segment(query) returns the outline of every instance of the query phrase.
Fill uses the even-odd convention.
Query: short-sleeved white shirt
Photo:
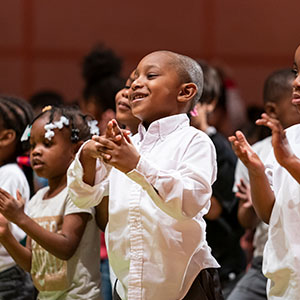
[[[42,227],[52,232],[58,232],[61,230],[64,216],[75,213],[89,213],[91,216],[86,226],[84,233],[76,251],[72,257],[66,261],[59,259],[44,249],[33,240],[31,241],[32,255],[32,259],[31,274],[35,285],[39,292],[39,300],[49,300],[57,299],[64,300],[83,299],[100,300],[100,255],[99,230],[95,223],[94,212],[94,208],[86,209],[82,209],[75,206],[68,196],[66,188],[58,194],[52,198],[45,200],[43,198],[49,187],[45,187],[38,191],[31,199],[28,206],[28,213],[30,217]]]
[[[28,183],[26,178],[23,172],[19,166],[15,163],[11,163],[0,167],[0,187],[10,193],[14,197],[16,198],[16,193],[18,189],[22,196],[25,201],[25,206],[28,201],[30,196],[30,191]],[[17,264],[15,262],[12,258],[7,252],[5,248],[0,244],[0,272],[5,270]],[[25,238],[25,233],[13,223],[9,224],[12,233],[17,240],[20,241]]]

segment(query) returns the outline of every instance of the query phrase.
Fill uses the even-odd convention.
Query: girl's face
[[[293,83],[293,96],[292,103],[297,106],[298,112],[300,112],[300,72],[299,74],[300,66],[300,47],[299,45],[296,51],[293,68],[293,70],[295,73],[295,79]]]
[[[45,137],[45,131],[44,127],[49,121],[49,114],[45,114],[36,120],[33,124],[30,135],[30,146],[31,144],[30,158],[32,167],[38,176],[52,180],[59,180],[66,175],[67,170],[74,156],[74,144],[71,142],[69,129],[64,126],[61,130],[57,129],[53,130],[55,134],[50,140]],[[52,121],[58,121],[61,117],[57,117]]]
[[[140,120],[134,116],[133,116],[130,105],[128,97],[128,92],[130,88],[131,84],[133,80],[133,71],[132,73],[126,82],[125,87],[117,93],[115,98],[116,106],[116,118],[120,123],[129,127],[133,127],[137,127],[140,122]],[[131,132],[133,130],[130,128]]]

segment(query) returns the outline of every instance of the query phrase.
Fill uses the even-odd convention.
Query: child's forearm
[[[10,231],[9,230],[5,236],[5,237],[1,238],[1,243],[5,248],[9,254],[19,266],[23,269],[28,272],[30,272],[31,268],[31,250],[25,247],[18,242],[14,237]]]
[[[73,255],[76,250],[77,246],[80,241],[81,236],[78,236],[83,233],[82,229],[78,229],[76,232],[77,226],[75,229],[71,229],[79,235],[75,238],[70,234],[66,233],[65,234],[63,228],[60,233],[51,232],[42,227],[28,216],[24,215],[16,224],[24,231],[43,248],[58,258],[64,260],[68,260]],[[65,223],[65,218],[69,216],[76,217],[76,214],[65,216],[64,221]],[[88,214],[81,214],[83,215],[87,215],[85,218],[85,223],[88,218]],[[73,224],[72,224],[74,228],[78,224]],[[82,221],[79,218],[78,223]]]
[[[92,186],[94,185],[96,170],[96,161],[97,159],[90,156],[86,153],[84,147],[80,155],[80,161],[82,165],[83,171],[83,181],[87,184],[91,185]]]
[[[246,229],[255,229],[256,227],[260,221],[253,207],[254,206],[246,207],[242,207],[244,206],[240,203],[238,210],[238,220],[242,227]]]
[[[104,232],[108,221],[108,206],[109,198],[108,196],[104,196],[102,200],[100,204],[99,204],[95,207],[96,213],[96,221],[98,226],[100,230]]]
[[[252,202],[254,207],[257,214],[261,220],[268,224],[272,211],[275,200],[275,197],[273,192],[268,181],[267,177],[263,171],[260,174],[249,171],[249,177],[250,181],[251,191]]]
[[[282,164],[281,162],[282,168],[283,166],[300,185],[300,159],[294,155],[293,155],[283,163]]]

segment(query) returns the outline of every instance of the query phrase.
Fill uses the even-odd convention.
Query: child
[[[238,212],[238,217],[241,224],[245,227],[255,231],[253,241],[254,251],[250,269],[247,272],[239,282],[234,290],[230,295],[228,299],[232,300],[247,299],[251,300],[254,299],[260,300],[267,299],[266,290],[266,285],[267,279],[262,273],[263,252],[268,235],[268,225],[258,219],[252,204],[249,187],[249,181],[247,169],[239,159],[237,166],[235,175],[236,185],[234,190],[237,192],[237,196],[240,200],[240,204]],[[294,75],[290,69],[284,69],[273,72],[266,80],[264,86],[263,96],[265,112],[271,117],[279,120],[284,129],[296,124],[300,123],[300,116],[295,105],[291,104],[292,92],[292,84],[294,80]],[[251,146],[264,164],[268,156],[272,150],[271,135]]]
[[[115,99],[116,105],[116,120],[121,124],[125,126],[131,133],[133,135],[137,132],[138,126],[141,121],[141,120],[135,117],[132,113],[128,97],[129,90],[134,77],[134,70],[130,75],[126,82],[125,87],[119,91],[116,95]]]
[[[260,159],[249,145],[242,133],[238,131],[235,136],[229,137],[232,143],[236,153],[248,169],[251,188],[251,193],[253,204],[258,215],[263,221],[269,224],[268,239],[264,250],[263,269],[264,275],[268,278],[267,291],[268,299],[298,299],[300,292],[300,278],[299,267],[300,263],[299,248],[299,235],[296,233],[299,225],[299,206],[300,192],[299,185],[300,181],[299,138],[299,133],[300,125],[295,125],[284,131],[279,121],[270,117],[266,114],[263,114],[261,119],[257,121],[257,125],[264,125],[269,127],[272,131],[272,143],[274,155],[271,154],[267,160],[266,169]],[[296,77],[293,83],[293,104],[297,105],[298,111],[300,107],[300,76],[297,74],[300,66],[300,47],[298,47],[295,54],[295,61],[294,66]]]
[[[124,88],[119,91],[116,95],[115,99],[116,107],[116,120],[123,126],[129,130],[131,135],[136,135],[138,128],[138,126],[141,121],[133,115],[130,105],[128,97],[128,93],[132,82],[133,82],[133,78],[134,72],[132,72],[130,76],[127,80]],[[96,217],[97,223],[99,228],[104,232],[108,221],[108,196],[105,196],[102,200],[100,204],[96,206]]]
[[[33,119],[33,112],[31,107],[27,102],[17,98],[8,96],[0,96],[0,187],[7,192],[12,194],[15,198],[17,189],[23,196],[26,203],[29,199],[30,192],[28,183],[24,174],[17,164],[17,157],[24,154],[28,149],[29,144],[21,143],[20,138],[26,126]],[[23,299],[25,300],[34,299],[34,288],[29,274],[18,267],[13,259],[5,249],[0,240],[0,299],[6,300],[11,299]],[[8,223],[11,229],[11,233],[18,243],[25,238],[25,233],[14,224]],[[0,223],[7,223],[6,219],[0,214]]]
[[[69,107],[49,107],[38,115],[24,133],[23,139],[30,137],[31,152],[30,156],[32,166],[37,175],[48,179],[49,186],[38,191],[29,202],[28,208],[29,216],[24,213],[22,200],[19,192],[16,199],[0,188],[0,211],[7,219],[16,224],[26,232],[28,236],[26,247],[17,244],[10,231],[8,226],[2,226],[1,242],[19,265],[26,271],[30,271],[35,285],[39,292],[38,299],[100,299],[99,250],[98,231],[92,209],[80,209],[71,202],[68,195],[66,185],[66,171],[80,145],[93,134],[97,133],[97,128],[93,120],[81,114],[79,110]]]
[[[222,299],[217,269],[219,266],[211,254],[205,238],[205,223],[203,216],[209,211],[212,184],[216,177],[216,159],[214,146],[206,134],[189,126],[189,120],[186,114],[200,98],[203,85],[203,78],[200,66],[191,58],[168,51],[156,51],[143,58],[137,67],[129,92],[129,98],[133,114],[142,120],[138,133],[131,138],[120,131],[115,121],[109,122],[106,137],[96,137],[82,147],[68,171],[68,184],[71,197],[78,206],[95,206],[109,191],[109,219],[107,227],[109,260],[118,279],[115,289],[115,299],[173,299]]]
[[[206,231],[208,244],[212,249],[212,253],[221,266],[219,272],[224,298],[226,299],[238,280],[242,275],[246,267],[246,259],[245,254],[240,245],[240,239],[243,233],[243,228],[238,224],[237,216],[238,200],[236,199],[232,190],[234,179],[234,173],[237,159],[227,139],[214,128],[208,124],[207,119],[208,115],[213,112],[221,94],[222,86],[222,80],[217,70],[201,60],[200,65],[203,71],[204,81],[203,93],[199,101],[195,107],[197,114],[191,117],[191,124],[197,128],[207,133],[211,139],[216,149],[217,157],[217,178],[212,187],[211,207],[205,218],[207,225]]]
[[[106,48],[104,45],[100,44],[94,47],[84,58],[82,66],[82,74],[84,81],[84,86],[80,103],[81,110],[84,112],[94,116],[97,121],[98,119],[98,125],[101,133],[104,132],[108,121],[115,117],[115,96],[118,91],[121,90],[124,85],[125,81],[120,74],[122,66],[122,59],[116,55],[112,49]]]
[[[133,116],[129,102],[128,96],[128,92],[132,81],[133,72],[126,82],[125,87],[117,93],[115,98],[116,106],[116,118],[119,123],[130,131],[130,134],[133,135],[137,133],[138,125],[140,122],[140,120]],[[108,196],[104,196],[100,204],[96,206],[96,220],[99,228],[104,232],[108,221],[108,200],[109,200]],[[113,287],[116,278],[112,270],[107,259],[107,260],[101,260],[101,267],[102,269],[106,268],[110,272],[101,272],[101,279],[103,280],[104,274],[109,274],[111,282]],[[106,251],[106,247],[101,245],[101,251]],[[101,239],[102,244],[103,239]]]

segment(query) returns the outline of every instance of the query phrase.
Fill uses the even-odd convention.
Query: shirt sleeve
[[[94,186],[90,186],[83,181],[83,168],[79,159],[83,144],[76,155],[75,159],[71,164],[67,172],[67,178],[68,192],[71,199],[76,206],[80,208],[87,208],[95,206],[99,204],[104,196],[108,195],[108,176],[110,171],[110,167],[98,159],[97,162],[96,169],[95,182]]]
[[[74,204],[69,195],[67,195],[65,209],[65,215],[67,215],[79,213],[87,213],[93,215],[94,213],[94,209],[93,207],[85,208],[80,208]]]
[[[0,176],[0,187],[10,193],[14,198],[18,198],[16,193],[18,189],[22,196],[25,201],[25,205],[24,210],[27,214],[27,209],[29,197],[29,186],[25,176],[22,171],[17,165],[9,164],[8,165],[1,167]],[[16,240],[20,241],[26,236],[25,232],[21,230],[18,226],[13,223],[9,223],[10,230]]]
[[[235,173],[233,191],[234,193],[238,191],[237,185],[240,184],[240,180],[243,179],[245,183],[250,184],[249,181],[248,169],[246,167],[239,158],[236,165]]]
[[[181,220],[193,218],[201,211],[203,215],[208,212],[210,205],[210,199],[212,191],[211,185],[215,182],[217,170],[215,149],[211,141],[200,136],[196,135],[190,142],[187,147],[185,152],[180,161],[167,161],[162,164],[166,167],[161,169],[158,165],[141,156],[136,168],[126,175],[144,188],[156,205],[166,213],[175,218]]]
[[[276,162],[276,161],[273,150],[267,158],[265,164],[265,173],[269,182],[271,188],[273,191],[273,171],[274,165]]]

